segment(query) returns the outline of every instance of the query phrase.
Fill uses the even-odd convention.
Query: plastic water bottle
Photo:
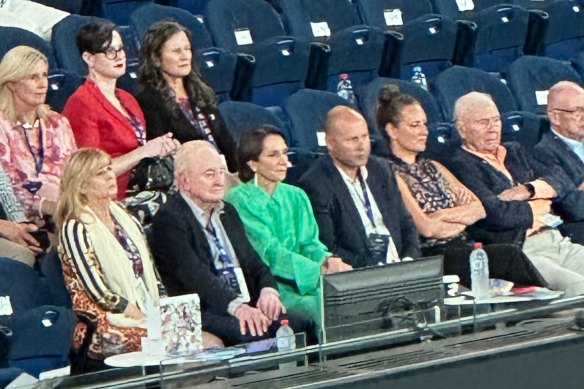
[[[351,80],[349,78],[347,73],[342,73],[339,77],[339,82],[337,86],[337,94],[347,100],[353,104],[356,104],[356,100]]]
[[[280,321],[280,326],[276,334],[276,338],[278,351],[290,351],[296,348],[295,336],[293,331],[289,324],[288,320],[285,319]]]
[[[470,258],[471,286],[473,296],[477,299],[485,299],[490,297],[489,276],[488,256],[482,247],[482,243],[476,242],[474,245],[474,249],[471,253]]]
[[[424,89],[427,90],[427,86],[426,77],[424,73],[422,72],[422,68],[419,66],[415,66],[413,69],[412,83],[413,82],[417,84]]]
[[[296,341],[294,333],[292,328],[288,324],[288,320],[285,319],[280,321],[280,326],[276,334],[276,339],[277,347],[278,351],[290,351],[296,349]],[[288,370],[297,366],[295,360],[290,362],[280,363],[278,368],[281,370]]]

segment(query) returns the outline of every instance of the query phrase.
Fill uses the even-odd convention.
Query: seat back
[[[434,12],[456,19],[472,20],[478,12],[489,7],[491,7],[501,3],[501,0],[431,0],[433,5]]]
[[[53,48],[45,41],[34,33],[20,28],[0,26],[0,36],[2,37],[0,40],[0,59],[3,58],[7,51],[17,46],[23,45],[32,47],[43,53],[47,57],[48,61],[49,71],[51,71],[58,68],[57,61],[54,55]]]
[[[63,70],[59,70],[51,73],[48,78],[49,85],[46,98],[46,102],[54,111],[61,112],[68,99],[73,93],[83,82],[83,78],[76,73]]]
[[[584,0],[566,0],[554,2],[544,9],[549,15],[546,31],[538,54],[562,60],[567,60],[573,58],[584,50]]]
[[[543,117],[529,112],[517,111],[513,112],[508,112],[502,115],[502,142],[516,141],[520,143],[528,149],[532,149],[539,141],[544,132],[544,129],[548,126]]]
[[[551,86],[560,81],[572,81],[582,85],[581,79],[570,63],[550,58],[531,56],[524,56],[512,63],[509,67],[507,82],[517,102],[519,110],[540,114],[545,114],[547,105],[547,92]]]
[[[54,25],[51,40],[60,69],[61,68],[79,75],[84,75],[88,72],[76,44],[76,37],[80,28],[89,23],[101,20],[101,19],[89,16],[73,15],[69,15]]]
[[[452,61],[455,51],[457,35],[457,27],[456,22],[449,18],[436,14],[429,14],[404,24],[402,31],[404,38],[403,43],[403,47],[398,70],[399,78],[404,79],[411,79],[414,67],[420,66],[427,79],[452,66]]]
[[[219,110],[225,122],[227,128],[235,142],[237,143],[241,135],[262,125],[270,125],[279,129],[284,135],[288,144],[290,143],[290,136],[285,123],[267,108],[252,103],[231,101],[227,101],[219,104]]]
[[[509,64],[522,55],[528,32],[529,22],[529,13],[525,9],[521,7],[503,4],[488,8],[479,12],[475,20],[478,26],[476,33],[472,66],[488,72],[505,72]]]
[[[290,96],[284,103],[282,109],[288,118],[290,125],[290,131],[291,139],[290,146],[295,147],[312,152],[324,152],[326,149],[324,142],[324,125],[327,112],[336,105],[352,106],[347,100],[333,93],[329,92],[307,89],[302,89]]]
[[[270,38],[286,35],[283,25],[276,11],[266,2],[262,0],[209,0],[205,14],[205,21],[216,45],[229,51],[236,52],[248,52],[249,47]]]
[[[129,18],[132,12],[145,5],[153,3],[155,0],[101,0],[94,3],[94,12],[92,14],[112,21],[117,25],[127,25],[131,23]]]
[[[356,0],[357,7],[363,23],[371,26],[375,26],[379,28],[400,31],[404,24],[424,15],[433,13],[432,6],[430,0],[418,0],[414,1],[408,0]]]
[[[502,83],[499,78],[481,70],[477,69],[459,66],[454,66],[437,75],[430,91],[433,94],[441,108],[444,118],[448,121],[453,121],[453,116],[454,104],[458,98],[468,93],[475,91],[489,94],[493,99],[498,108],[499,112],[503,113],[517,110],[517,106],[513,96],[505,84]]]

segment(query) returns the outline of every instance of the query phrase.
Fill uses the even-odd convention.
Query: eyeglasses
[[[114,60],[118,58],[119,53],[124,52],[124,46],[121,46],[116,49],[115,47],[110,46],[99,53],[103,53],[108,60]]]
[[[580,117],[583,117],[584,115],[584,107],[579,107],[577,108],[572,110],[556,108],[554,110],[567,113],[570,114]]]
[[[474,120],[473,121],[474,124],[483,129],[488,128],[489,124],[494,125],[500,125],[501,123],[501,117],[499,116],[495,116],[493,117]]]

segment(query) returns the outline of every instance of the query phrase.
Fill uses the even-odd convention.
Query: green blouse
[[[319,232],[308,197],[301,189],[284,183],[278,183],[272,196],[251,182],[235,186],[227,193],[225,200],[235,206],[244,224],[248,238],[260,256],[277,279],[282,300],[286,308],[309,315],[316,323],[320,322],[320,269],[323,262],[330,254],[327,249],[319,240]]]

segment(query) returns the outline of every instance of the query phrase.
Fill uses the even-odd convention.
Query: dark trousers
[[[558,227],[558,228],[562,235],[570,238],[572,242],[584,245],[584,222],[565,222]]]
[[[268,332],[261,336],[252,336],[248,333],[242,336],[240,329],[239,320],[234,316],[227,313],[221,314],[202,312],[202,329],[213,334],[222,339],[225,345],[228,346],[256,341],[275,337],[280,324],[280,320],[286,318],[281,315],[279,319],[273,322],[268,328]],[[290,326],[296,333],[305,332],[308,344],[317,344],[316,329],[315,324],[309,319],[301,315],[289,311],[286,315]]]
[[[539,272],[534,266],[518,245],[510,244],[488,244],[483,247],[487,254],[489,262],[489,274],[490,278],[504,279],[515,283],[521,285],[546,286],[546,282]],[[444,254],[444,274],[455,274],[459,276],[463,285],[469,287],[471,286],[469,257],[473,249],[472,243],[454,240],[443,245],[434,246],[422,249],[423,256],[437,255]]]

